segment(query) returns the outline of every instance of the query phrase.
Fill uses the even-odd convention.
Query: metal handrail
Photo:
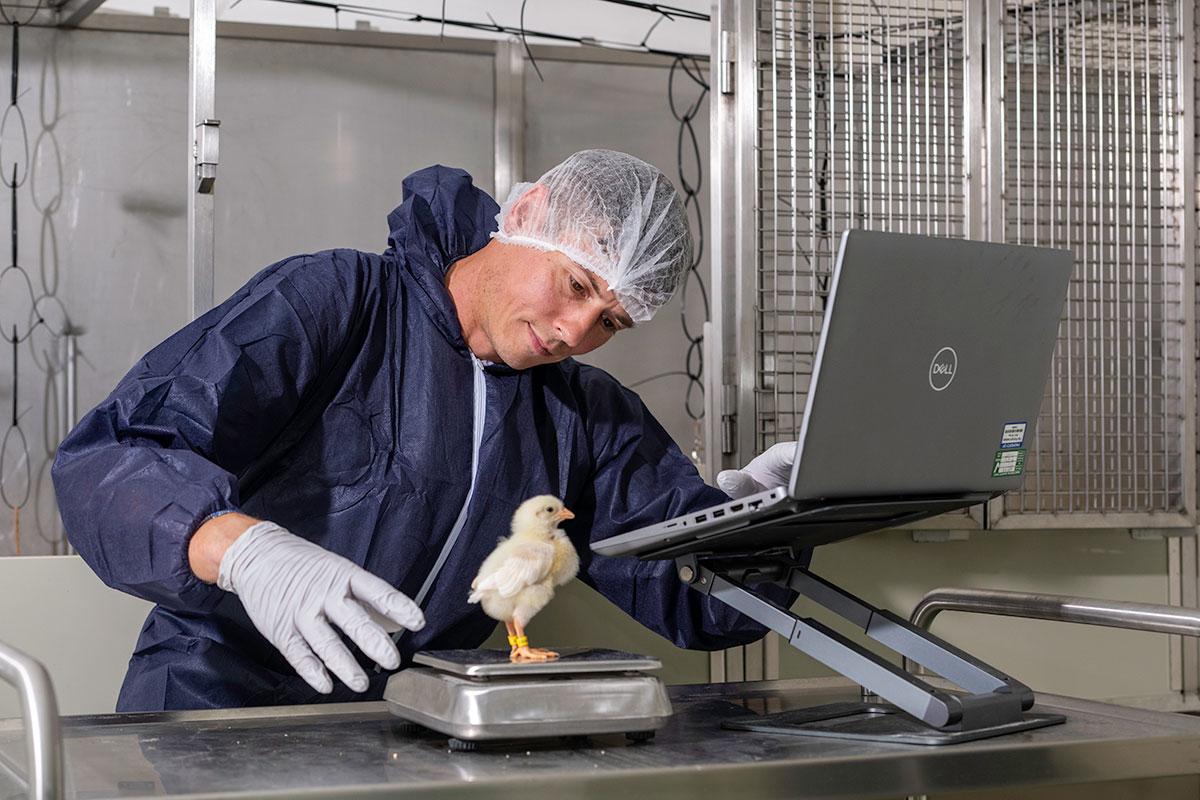
[[[24,653],[0,642],[0,678],[17,689],[21,700],[29,765],[28,796],[31,800],[59,800],[63,795],[63,764],[60,726],[55,692],[49,674],[41,663]]]
[[[1172,606],[1056,595],[995,590],[940,588],[927,592],[910,615],[910,624],[927,630],[937,615],[944,611],[957,611],[1046,620],[1200,637],[1200,611]]]

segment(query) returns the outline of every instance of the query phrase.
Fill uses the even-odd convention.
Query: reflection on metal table
[[[889,797],[1005,787],[1070,784],[1200,774],[1200,719],[1041,694],[1035,710],[1065,713],[1067,724],[988,740],[938,748],[721,730],[723,719],[858,698],[857,688],[842,678],[672,687],[671,698],[676,712],[653,743],[630,744],[621,735],[604,735],[570,745],[559,742],[489,748],[467,753],[448,753],[445,739],[403,733],[383,702],[318,706],[62,718],[67,798],[166,796],[185,798],[229,796],[294,796],[303,788],[305,798],[345,798],[398,796],[528,798],[531,792],[548,791],[554,796],[635,796],[776,797]],[[11,797],[23,789],[13,769],[23,770],[24,740],[18,719],[0,721],[0,797]]]

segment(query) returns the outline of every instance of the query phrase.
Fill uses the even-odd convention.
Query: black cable
[[[12,372],[12,395],[11,424],[0,450],[7,450],[8,437],[14,434],[19,437],[26,474],[25,492],[17,503],[9,500],[7,481],[10,476],[0,476],[0,498],[14,513],[14,537],[16,554],[20,555],[20,531],[19,522],[20,510],[28,500],[30,486],[29,479],[29,454],[27,442],[19,426],[20,418],[18,409],[19,387],[19,345],[29,337],[42,321],[36,310],[37,302],[33,296],[32,283],[27,272],[19,265],[18,212],[18,188],[29,175],[28,141],[23,114],[18,104],[22,94],[19,90],[20,76],[20,27],[32,20],[22,21],[10,16],[0,0],[0,15],[12,29],[11,48],[10,105],[4,114],[15,113],[19,119],[24,143],[25,176],[18,180],[20,166],[15,158],[12,162],[11,183],[7,179],[7,175],[0,174],[0,180],[10,188],[10,230],[11,264],[0,273],[6,275],[12,269],[24,278],[33,310],[31,316],[38,315],[38,323],[30,325],[29,330],[22,336],[15,321],[11,324]],[[41,0],[34,8],[34,15],[41,7]]]
[[[665,14],[658,16],[642,38],[639,44],[643,47],[647,46],[649,38],[657,27],[665,20],[670,20],[671,18]]]
[[[18,350],[19,338],[17,334],[17,327],[14,323],[12,327],[12,336],[11,340],[12,348],[13,395],[12,400],[12,426],[18,425]]]
[[[31,306],[28,320],[4,320],[4,332],[8,335],[12,350],[12,402],[10,426],[0,443],[0,455],[7,465],[23,466],[24,482],[21,493],[16,496],[14,484],[18,479],[10,472],[0,477],[0,501],[13,512],[13,537],[15,554],[21,555],[21,511],[29,500],[32,486],[29,445],[21,426],[22,413],[19,408],[20,388],[20,345],[32,337],[36,329],[46,325],[39,306],[42,299],[53,296],[49,290],[39,298],[34,296],[33,284],[28,272],[20,265],[18,197],[18,189],[30,175],[29,143],[25,119],[19,101],[28,90],[20,89],[21,45],[20,28],[31,24],[43,7],[43,0],[21,10],[9,8],[5,0],[0,0],[0,19],[11,28],[10,102],[3,115],[7,127],[9,114],[15,115],[15,125],[19,126],[22,149],[17,158],[9,158],[7,151],[0,155],[0,183],[10,188],[10,232],[11,264],[0,271],[0,276],[7,277],[10,271],[15,272],[24,282]],[[49,131],[50,125],[42,117],[43,128]],[[43,431],[47,430],[47,420],[43,420]],[[56,338],[61,335],[52,331],[50,335]],[[47,276],[42,272],[43,288]],[[46,539],[39,526],[39,536]],[[21,325],[28,325],[23,334]],[[10,458],[9,452],[19,455]],[[11,163],[11,181],[8,167]],[[13,448],[10,452],[10,438]]]
[[[660,373],[644,378],[626,385],[627,388],[633,388],[662,378],[680,375],[691,377],[689,372],[682,370],[674,370]]]
[[[540,82],[544,82],[544,78],[527,42],[526,31],[524,20],[525,11],[527,0],[522,0],[519,19],[520,33],[520,37],[527,56],[535,71],[538,77]]]
[[[514,36],[528,36],[560,42],[605,49],[641,52],[675,58],[687,58],[696,61],[708,61],[708,54],[692,54],[624,42],[601,40],[590,37],[579,37],[501,25],[494,21],[487,23],[453,19],[350,3],[337,3],[324,0],[270,0],[274,2],[297,5],[304,5],[342,11],[358,15],[408,23],[432,23],[447,26]]]
[[[11,231],[10,235],[11,251],[11,259],[10,264],[15,267],[18,263],[18,221],[17,198],[17,188],[18,184],[16,179],[18,166],[14,161],[13,168],[13,177],[10,185],[11,189]]]
[[[31,6],[26,6],[27,12],[24,19],[18,19],[15,9],[11,16],[9,12],[9,3],[2,0],[0,0],[0,19],[5,24],[27,26],[31,24],[43,7],[44,0],[39,0]],[[19,9],[21,3],[11,3]]]
[[[834,223],[831,212],[830,161],[830,151],[833,141],[823,141],[821,135],[827,129],[822,125],[818,125],[812,136],[812,146],[815,150],[822,144],[815,180],[818,200],[816,232],[823,239],[829,239]],[[827,75],[824,79],[814,81],[813,91],[818,112],[827,117],[832,115],[829,99],[830,87],[828,83],[833,81],[833,75]],[[816,279],[823,310],[827,307],[829,278],[828,274],[816,274]],[[819,62],[823,57],[822,52],[825,43],[818,42],[815,49],[815,57]],[[812,257],[804,256],[810,268],[816,271],[813,259],[817,255],[813,252]],[[835,120],[832,137],[837,138],[837,124]]]
[[[711,18],[708,14],[680,7],[650,2],[643,2],[639,0],[599,0],[604,2],[651,11],[662,15],[673,20],[677,18],[708,22]]]
[[[680,125],[677,134],[676,165],[685,214],[694,214],[696,244],[691,262],[685,272],[681,289],[681,328],[688,343],[683,372],[689,379],[684,401],[684,410],[693,421],[704,417],[703,353],[703,329],[695,334],[689,329],[687,318],[687,294],[690,285],[694,280],[701,294],[704,322],[710,319],[709,297],[699,267],[705,251],[705,232],[698,196],[703,186],[703,163],[697,138],[692,121],[697,115],[710,89],[697,59],[677,57],[672,64],[668,77],[668,104],[671,114]],[[676,100],[676,85],[675,78],[677,70],[681,70],[700,90],[695,100],[682,111]],[[694,163],[695,181],[689,180],[685,164],[685,153],[688,149]],[[694,410],[693,401],[698,393],[700,410]]]
[[[12,23],[12,58],[10,104],[15,105],[18,100],[19,66],[20,62],[19,57],[19,34],[20,24]]]

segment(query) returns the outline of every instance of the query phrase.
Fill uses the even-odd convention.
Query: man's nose
[[[580,346],[588,332],[595,323],[598,313],[590,309],[581,309],[572,313],[566,313],[560,317],[557,326],[558,337],[569,350],[574,350]]]

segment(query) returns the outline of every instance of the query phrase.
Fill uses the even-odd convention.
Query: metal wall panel
[[[650,66],[538,60],[544,81],[530,67],[525,70],[525,172],[518,180],[533,180],[574,151],[593,147],[625,151],[659,167],[678,188],[678,123],[673,119],[667,101],[668,70],[665,65]],[[601,348],[579,360],[604,368],[628,385],[654,375],[681,371],[687,356],[687,342],[682,333],[680,320],[685,298],[692,328],[699,328],[699,293],[693,284],[690,299],[678,294],[650,321],[620,334],[612,346]],[[691,450],[698,428],[683,410],[687,376],[674,374],[636,386],[636,391],[684,452]],[[696,133],[705,168],[703,177],[691,173],[692,161],[685,150],[685,167],[692,182],[707,180],[708,129],[697,124]],[[675,76],[680,104],[693,102],[700,92],[682,75]],[[700,206],[704,231],[709,231],[706,196]],[[622,115],[609,121],[606,109],[621,107]],[[700,271],[707,275],[707,252]],[[709,110],[705,99],[700,118]]]
[[[494,59],[489,42],[481,52],[454,52],[454,40],[297,30],[276,39],[250,38],[246,26],[231,26],[218,39],[217,106],[223,136],[217,209],[216,292],[220,301],[264,266],[290,254],[344,245],[378,252],[387,246],[386,214],[400,201],[402,177],[434,162],[463,167],[489,192],[493,184]],[[80,339],[79,411],[86,412],[106,395],[135,360],[187,321],[186,206],[180,175],[186,167],[187,29],[176,20],[115,20],[152,28],[154,32],[34,29],[23,31],[21,84],[28,107],[33,179],[20,196],[21,248],[36,282],[43,275],[84,333]],[[534,49],[547,82],[528,76],[526,176],[536,175],[577,148],[603,146],[626,150],[660,165],[674,180],[678,126],[667,107],[668,59],[602,52],[585,61],[568,48]],[[58,430],[42,448],[41,418],[54,415],[54,392],[29,365],[29,355],[41,365],[53,342],[39,329],[22,355],[20,410],[33,453],[33,495],[23,521],[26,554],[51,553],[58,519],[48,470]],[[629,381],[682,368],[685,352],[677,299],[623,345],[596,353],[599,362]],[[649,407],[686,450],[695,432],[681,404],[686,381],[671,375],[638,388]],[[11,522],[0,521],[0,556],[13,554]],[[0,401],[11,402],[9,369],[0,370]],[[0,310],[25,320],[29,310],[0,304]],[[700,152],[707,155],[707,130],[698,125]],[[57,321],[57,308],[41,304],[39,311]],[[7,43],[0,40],[0,60],[7,64]]]
[[[19,193],[21,257],[35,280],[54,288],[71,321],[80,328],[79,409],[84,413],[109,393],[134,361],[188,320],[187,237],[183,175],[187,165],[187,41],[183,35],[33,28],[22,31],[20,91],[28,91],[32,177]],[[400,201],[400,180],[410,170],[438,161],[467,167],[489,190],[492,182],[493,59],[490,55],[222,38],[218,44],[217,108],[223,124],[215,273],[218,298],[224,298],[262,267],[286,255],[341,245],[378,251],[387,245],[386,214]],[[31,499],[22,517],[23,554],[59,553],[57,512],[49,470],[59,433],[52,419],[62,377],[33,370],[54,359],[53,342],[39,331],[22,351],[19,411],[30,442]],[[7,516],[0,524],[0,557],[14,553],[13,525]],[[7,280],[1,306],[25,319],[29,310],[15,307]],[[0,373],[0,397],[11,402],[11,368]],[[0,43],[0,60],[9,63],[8,39]]]

